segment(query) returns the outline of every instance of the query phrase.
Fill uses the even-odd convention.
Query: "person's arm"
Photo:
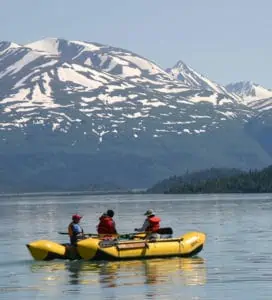
[[[135,231],[140,231],[138,232],[145,231],[149,225],[149,222],[147,218],[144,222],[144,223],[141,228],[135,228]]]
[[[115,231],[115,234],[117,234],[116,225],[114,220],[111,222],[113,222],[113,226]]]

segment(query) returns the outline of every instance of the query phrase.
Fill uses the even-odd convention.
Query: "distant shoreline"
[[[119,192],[115,191],[101,192],[95,191],[97,192],[87,191],[72,191],[68,192],[27,192],[19,193],[21,192],[13,193],[0,193],[0,199],[6,197],[30,197],[32,198],[37,196],[39,197],[56,196],[60,197],[71,196],[82,196],[87,195],[93,196],[106,195],[139,195],[143,194],[148,195],[214,195],[229,194],[227,195],[234,194],[251,194],[249,195],[258,194],[271,194],[271,192],[210,192],[188,193],[189,192],[181,193],[164,193],[154,192],[154,193],[142,191],[135,191]]]
[[[4,193],[0,193],[0,198],[3,197],[18,197],[27,196],[31,197],[40,196],[59,196],[86,195],[116,195],[121,194],[119,195],[130,194],[141,194],[145,193],[145,190],[138,190],[134,189],[136,190],[122,191],[114,191],[116,190],[110,191],[54,191],[34,192],[24,192]]]

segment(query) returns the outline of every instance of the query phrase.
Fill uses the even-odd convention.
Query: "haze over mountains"
[[[218,84],[201,75],[180,60],[173,68],[164,70],[151,61],[127,50],[96,43],[49,38],[26,45],[19,45],[8,42],[0,42],[0,163],[0,186],[3,191],[24,190],[85,189],[94,184],[103,184],[126,187],[146,187],[170,175],[181,174],[187,170],[196,170],[213,167],[258,168],[266,166],[272,162],[272,91],[250,82],[232,83],[225,87]]]

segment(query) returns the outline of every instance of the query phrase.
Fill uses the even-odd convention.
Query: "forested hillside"
[[[267,193],[272,192],[272,165],[260,171],[256,170],[247,172],[243,172],[235,169],[210,169],[210,170],[193,173],[178,177],[172,177],[157,184],[147,191],[151,193]]]

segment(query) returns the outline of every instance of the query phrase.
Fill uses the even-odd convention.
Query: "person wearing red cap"
[[[76,214],[72,216],[72,221],[69,225],[68,227],[68,231],[70,238],[70,242],[72,245],[76,245],[77,241],[78,240],[83,238],[84,237],[84,233],[82,228],[79,224],[82,217],[82,216]]]

